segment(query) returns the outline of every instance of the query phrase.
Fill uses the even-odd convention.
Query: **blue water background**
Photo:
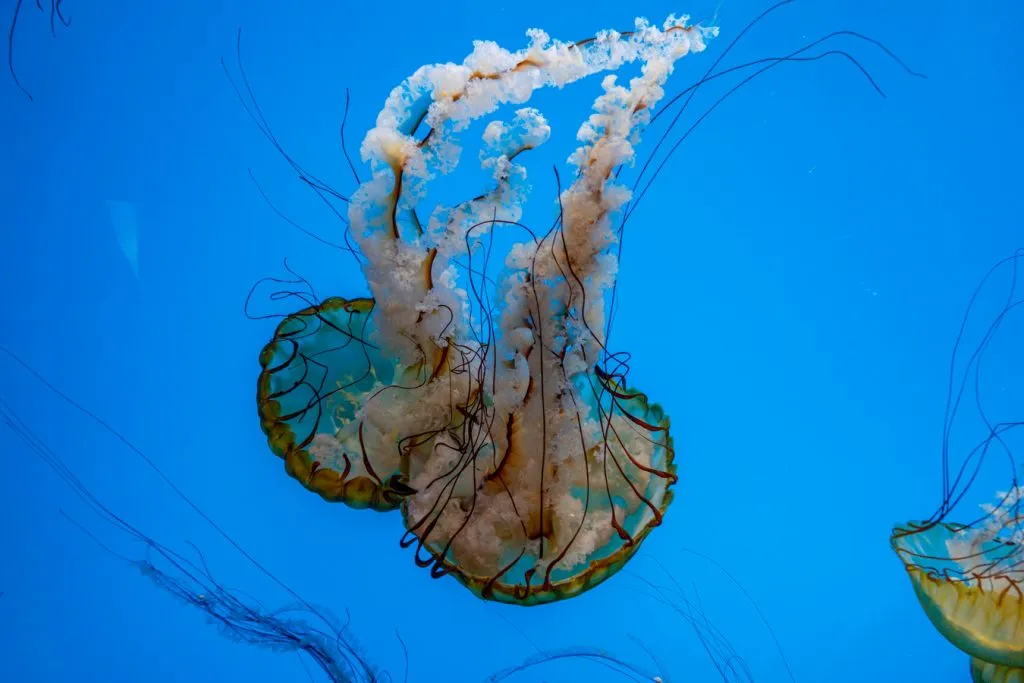
[[[250,285],[264,275],[281,275],[284,256],[326,296],[365,292],[351,261],[288,226],[267,207],[246,172],[249,168],[278,207],[306,227],[337,240],[341,228],[259,133],[238,102],[219,63],[234,67],[236,30],[242,26],[243,61],[264,113],[290,155],[342,190],[353,188],[337,139],[346,87],[352,89],[349,144],[355,148],[389,90],[422,63],[462,59],[477,38],[517,49],[531,26],[569,40],[678,11],[718,23],[723,33],[706,52],[680,61],[668,91],[687,86],[766,3],[747,0],[668,2],[359,2],[65,2],[74,23],[50,36],[45,13],[24,10],[13,55],[32,102],[0,76],[1,249],[0,341],[147,452],[190,498],[281,579],[311,601],[348,615],[367,655],[401,680],[405,640],[411,682],[474,681],[545,648],[604,647],[654,668],[644,647],[664,663],[667,680],[720,681],[688,625],[652,597],[638,576],[666,584],[662,568],[693,593],[761,682],[790,680],[771,635],[741,590],[694,550],[728,567],[770,622],[797,682],[967,681],[967,663],[928,624],[887,541],[891,524],[928,515],[939,502],[938,452],[949,349],[970,290],[989,266],[1022,244],[1022,159],[1021,4],[864,0],[795,3],[759,27],[735,50],[734,62],[783,54],[832,29],[854,29],[883,41],[929,80],[913,79],[872,46],[844,39],[889,96],[879,98],[857,69],[841,59],[782,66],[733,96],[683,145],[632,220],[621,270],[615,346],[633,352],[632,380],[671,414],[682,475],[675,504],[628,571],[575,600],[529,610],[481,602],[450,579],[433,581],[397,543],[401,519],[326,504],[290,480],[267,448],[255,417],[256,358],[274,323],[247,321],[242,306]],[[131,555],[145,552],[105,528],[8,430],[0,430],[0,682],[307,681],[297,657],[230,643],[202,618],[102,550],[61,515],[61,509]],[[130,452],[5,359],[0,372],[1,391],[102,500],[155,538],[184,551],[194,542],[222,582],[273,607],[292,600],[248,565]],[[550,164],[562,161],[597,89],[596,80],[542,97],[556,130],[551,149],[535,163],[533,200],[547,217],[554,194]],[[622,680],[605,668],[575,662],[514,680]],[[1006,417],[1016,406],[998,402],[1024,379],[1018,373],[989,385],[993,411]]]

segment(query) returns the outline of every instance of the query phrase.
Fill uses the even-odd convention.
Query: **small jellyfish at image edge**
[[[1019,483],[1020,471],[1011,450],[1012,438],[1019,438],[1024,421],[992,421],[985,412],[977,395],[971,398],[988,433],[970,452],[957,472],[950,472],[948,449],[949,433],[970,385],[977,391],[981,360],[1012,312],[1018,312],[1024,300],[1019,297],[1017,281],[1024,249],[995,265],[972,296],[954,351],[954,363],[972,307],[986,284],[998,274],[1009,274],[1012,283],[1001,311],[988,326],[957,387],[951,380],[943,452],[943,502],[930,520],[895,526],[890,544],[903,562],[916,595],[929,620],[948,641],[970,656],[970,669],[973,683],[1024,683],[1024,488]],[[981,514],[967,524],[950,521],[949,516],[977,478],[985,461],[991,458],[1010,463],[1009,486],[995,495],[992,502],[981,504]]]

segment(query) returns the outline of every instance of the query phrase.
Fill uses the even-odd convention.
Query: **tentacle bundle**
[[[664,516],[676,478],[668,417],[628,384],[623,367],[601,362],[612,358],[604,344],[608,294],[618,271],[612,220],[631,195],[613,180],[615,169],[629,162],[677,60],[702,49],[713,32],[672,16],[660,29],[638,19],[632,32],[607,31],[578,44],[553,41],[540,30],[529,31],[530,46],[514,53],[480,41],[462,64],[426,65],[392,91],[360,149],[373,174],[351,197],[348,217],[373,300],[330,299],[286,318],[262,354],[258,401],[262,425],[275,452],[285,458],[290,474],[326,498],[381,511],[400,506],[407,531],[403,544],[416,547],[416,561],[437,576],[451,573],[481,598],[534,605],[580,594],[620,569]],[[496,281],[463,264],[482,257],[490,231],[526,228],[519,223],[528,191],[521,155],[545,143],[552,131],[538,110],[521,106],[509,121],[493,120],[484,128],[481,165],[494,180],[489,191],[461,203],[424,210],[431,179],[455,170],[460,157],[459,132],[506,104],[523,105],[540,87],[557,87],[638,61],[641,73],[622,85],[608,72],[591,114],[578,131],[579,148],[569,157],[576,176],[559,197],[559,217],[552,229],[513,246],[505,256],[505,273]]]

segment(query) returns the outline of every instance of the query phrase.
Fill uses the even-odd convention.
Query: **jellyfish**
[[[895,526],[890,543],[904,565],[916,595],[929,620],[948,641],[971,657],[970,670],[974,683],[1019,683],[1024,681],[1024,488],[1019,483],[1021,474],[1011,448],[1024,420],[996,421],[988,416],[979,395],[981,362],[999,330],[1008,324],[1008,316],[1024,304],[1017,290],[1020,260],[1024,257],[1024,248],[992,268],[972,295],[954,348],[942,454],[943,495],[940,507],[928,520]],[[964,332],[978,296],[996,274],[1008,270],[1011,282],[1001,309],[990,323],[968,361],[960,383],[954,383],[953,374]],[[981,504],[981,514],[969,516],[967,522],[952,521],[952,514],[979,476],[986,461],[993,458],[1007,462],[1009,487],[995,495],[994,501]],[[987,434],[968,454],[958,469],[950,469],[949,436],[969,386],[973,386],[975,407]]]
[[[377,510],[400,508],[407,531],[403,544],[416,546],[417,561],[438,576],[451,573],[479,597],[534,605],[575,595],[603,581],[625,563],[665,514],[676,478],[668,417],[628,383],[615,362],[603,363],[607,297],[616,273],[614,215],[630,196],[612,177],[616,168],[629,161],[677,60],[703,48],[712,31],[671,16],[660,29],[640,19],[630,33],[602,32],[590,40],[564,44],[534,29],[529,47],[513,53],[482,41],[461,64],[424,66],[392,91],[360,149],[373,174],[351,197],[348,218],[373,300],[330,299],[285,318],[262,353],[258,395],[261,423],[273,450],[285,459],[288,473],[325,498]],[[492,120],[484,130],[481,166],[493,180],[489,190],[457,205],[422,208],[431,179],[454,170],[459,160],[458,132],[505,104],[525,104],[538,88],[563,85],[638,61],[642,73],[621,86],[610,73],[578,137],[583,143],[570,158],[576,178],[560,195],[558,220],[544,235],[519,223],[528,188],[519,156],[546,143],[551,129],[539,110],[521,106],[510,121]],[[491,232],[517,230],[528,238],[511,246],[500,283],[461,274],[455,262],[486,259]]]
[[[360,265],[371,296],[318,298],[310,291],[284,293],[302,300],[303,309],[284,317],[260,355],[257,404],[261,428],[293,479],[328,500],[378,511],[399,510],[405,529],[401,545],[414,548],[415,561],[437,578],[450,574],[481,599],[532,606],[580,595],[620,570],[662,521],[672,500],[677,468],[668,415],[628,377],[628,355],[610,347],[619,252],[625,223],[667,160],[707,114],[749,80],[781,64],[844,55],[882,92],[855,58],[838,49],[811,55],[808,51],[840,33],[868,40],[909,70],[878,42],[851,32],[834,32],[784,56],[768,58],[713,72],[732,44],[699,81],[662,104],[668,79],[684,56],[702,52],[718,30],[672,16],[659,27],[639,18],[630,32],[605,31],[578,43],[553,40],[542,30],[530,30],[528,46],[515,52],[481,40],[460,64],[424,65],[391,92],[359,149],[371,172],[348,197],[333,191],[281,153],[315,193],[347,202],[346,243]],[[581,145],[568,157],[571,179],[563,189],[557,170],[556,219],[537,230],[524,223],[523,209],[530,191],[524,159],[551,137],[550,122],[528,102],[540,88],[559,87],[600,74],[602,91],[576,135]],[[507,105],[518,107],[505,118],[491,118],[482,131],[480,165],[490,184],[485,191],[453,205],[431,201],[431,182],[457,170],[461,133]],[[672,144],[661,149],[700,84],[743,69],[753,70]],[[620,182],[620,171],[634,164],[644,131],[675,103],[681,104],[631,187]],[[257,106],[247,108],[271,143],[282,151]],[[620,84],[615,72],[629,64],[639,65],[639,74]],[[792,0],[782,0],[753,21],[751,26]],[[246,78],[239,97],[252,91]]]

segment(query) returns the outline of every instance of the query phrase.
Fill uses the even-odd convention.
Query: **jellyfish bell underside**
[[[702,49],[714,30],[686,25],[686,18],[669,17],[661,29],[638,19],[633,32],[602,32],[589,41],[563,44],[534,29],[530,46],[514,53],[482,40],[462,64],[426,65],[392,91],[360,149],[373,174],[351,195],[348,218],[372,299],[330,298],[287,316],[261,354],[257,401],[262,429],[291,476],[327,500],[380,511],[400,509],[406,532],[401,544],[415,547],[415,561],[437,577],[450,574],[481,598],[529,606],[571,597],[592,588],[622,568],[667,511],[676,477],[668,417],[630,384],[604,344],[608,297],[616,278],[618,237],[612,220],[630,197],[629,190],[615,182],[615,169],[628,164],[678,59]],[[485,128],[480,163],[494,181],[490,189],[454,206],[423,207],[430,179],[453,171],[459,160],[458,133],[507,104],[523,105],[540,88],[557,87],[636,61],[641,73],[622,85],[606,74],[592,113],[576,134],[581,144],[569,159],[574,179],[558,198],[559,221],[547,234],[530,232],[505,255],[503,272],[492,279],[464,265],[484,258],[488,231],[518,227],[529,190],[521,156],[547,141],[551,130],[540,111],[522,106],[510,120],[492,120]]]
[[[970,656],[972,680],[976,683],[1024,683],[1024,550],[1018,542],[982,533],[970,527],[949,523],[914,523],[894,528],[890,543],[903,562],[920,603],[929,619],[940,633],[955,646]]]
[[[286,473],[328,501],[339,501],[358,509],[395,510],[401,502],[392,486],[397,485],[398,463],[388,463],[386,458],[367,459],[355,418],[359,405],[381,384],[390,383],[395,369],[364,339],[370,332],[370,317],[374,305],[372,300],[333,297],[289,315],[278,326],[273,337],[260,354],[261,371],[257,388],[257,403],[261,425],[272,451],[285,460]]]

